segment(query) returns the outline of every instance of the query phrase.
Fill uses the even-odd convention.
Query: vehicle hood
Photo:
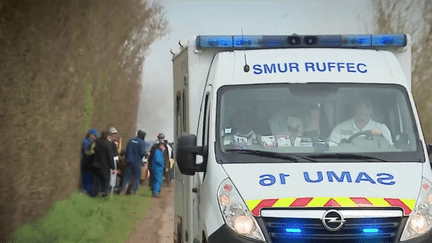
[[[405,216],[409,214],[414,207],[419,193],[421,183],[422,163],[327,163],[323,164],[309,163],[284,164],[280,163],[269,163],[267,164],[224,164],[223,166],[226,172],[253,214],[258,216],[260,209],[268,207],[358,207],[366,206],[371,207],[403,207]]]

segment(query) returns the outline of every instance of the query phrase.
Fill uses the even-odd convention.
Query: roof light
[[[220,36],[212,35],[207,35],[197,36],[196,41],[196,45],[197,49],[209,49],[232,50],[255,49],[293,48],[370,48],[375,49],[382,48],[403,47],[407,45],[407,38],[405,34],[389,34],[385,35],[379,34],[381,35],[309,35],[305,36],[295,35],[254,35],[244,36],[238,35],[230,36],[224,35]]]
[[[289,45],[289,41],[287,41],[287,36],[263,36],[263,44],[265,47],[272,48],[283,48],[288,46]]]
[[[406,44],[406,37],[404,34],[400,34],[398,35],[372,35],[372,46],[378,46],[387,47],[391,46],[394,47],[405,46]]]
[[[198,36],[197,39],[197,46],[201,47],[202,48],[232,48],[233,46],[233,40],[232,36]]]
[[[343,36],[337,35],[321,35],[315,37],[316,39],[315,43],[313,46],[309,44],[311,48],[312,47],[341,47],[341,37]],[[304,40],[308,41],[308,38],[312,38],[314,36],[308,36],[304,38]]]
[[[252,48],[256,48],[260,46],[262,42],[262,38],[259,37],[261,36],[233,36],[233,39],[234,47],[243,47],[243,48],[247,47]]]
[[[366,47],[371,46],[371,36],[369,35],[345,35],[341,37],[342,44],[343,46],[352,47]]]

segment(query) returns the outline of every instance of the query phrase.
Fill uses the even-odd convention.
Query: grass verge
[[[111,197],[105,198],[92,198],[77,192],[71,195],[69,199],[56,202],[45,217],[36,222],[23,225],[16,230],[8,242],[27,242],[31,243],[42,242],[60,242],[64,243],[73,242],[125,242],[129,236],[131,232],[145,215],[151,203],[151,193],[148,187],[141,187],[135,196],[123,196],[115,194]]]

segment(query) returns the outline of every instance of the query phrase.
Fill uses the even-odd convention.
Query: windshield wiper
[[[224,151],[228,152],[232,152],[242,154],[247,154],[272,158],[276,158],[285,159],[295,162],[299,162],[299,159],[302,159],[313,162],[317,162],[316,160],[306,157],[295,154],[289,154],[291,155],[281,153],[277,153],[273,152],[259,150],[241,149],[227,149]]]
[[[308,157],[314,158],[333,159],[342,159],[340,160],[347,159],[363,160],[370,161],[376,161],[389,162],[387,161],[377,157],[364,155],[359,154],[345,153],[338,153],[334,154],[326,154],[312,155]]]

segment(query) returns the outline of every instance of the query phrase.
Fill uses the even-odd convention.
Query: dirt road
[[[142,222],[138,225],[129,238],[126,242],[129,243],[173,243],[174,211],[173,206],[174,186],[174,182],[171,182],[169,185],[164,184],[161,191],[160,197],[153,197],[151,206],[149,207],[146,215]]]

